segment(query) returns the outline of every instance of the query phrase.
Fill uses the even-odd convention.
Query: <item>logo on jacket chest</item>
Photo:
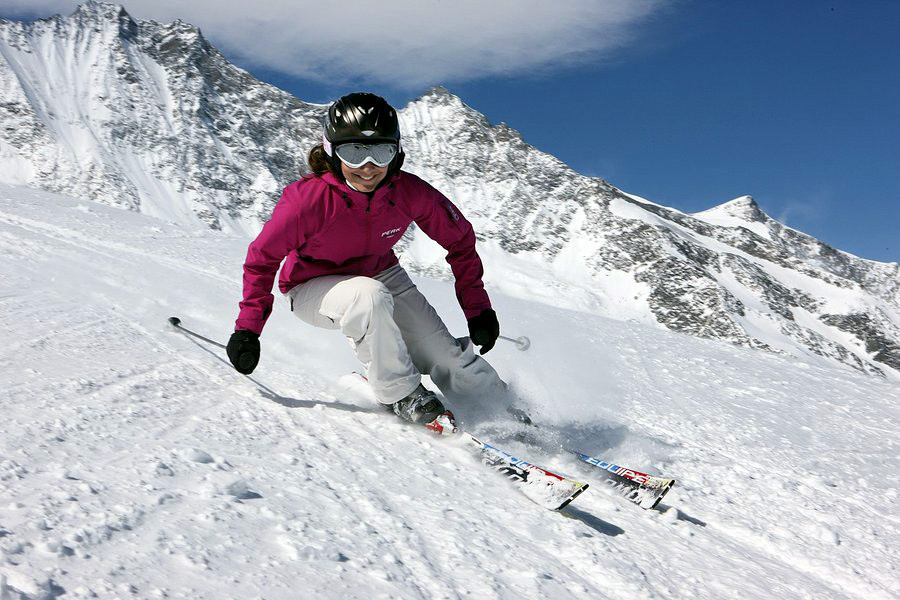
[[[381,235],[381,238],[385,238],[393,236],[403,231],[403,228],[393,228],[383,232]]]

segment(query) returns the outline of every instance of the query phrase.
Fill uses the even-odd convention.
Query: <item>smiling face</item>
[[[346,163],[341,162],[341,167],[342,173],[347,182],[351,184],[353,188],[361,192],[373,192],[386,175],[389,167],[379,167],[370,162],[366,163],[360,167],[356,168],[349,167]]]

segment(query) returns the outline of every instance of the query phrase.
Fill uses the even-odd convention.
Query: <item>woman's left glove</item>
[[[468,326],[471,340],[476,345],[480,347],[480,354],[485,354],[493,347],[500,334],[500,327],[494,310],[490,309],[486,309],[478,315],[468,319]]]
[[[260,357],[260,350],[259,335],[253,332],[245,330],[238,330],[233,333],[230,338],[226,348],[227,354],[232,364],[238,372],[247,375],[251,374],[256,367]]]

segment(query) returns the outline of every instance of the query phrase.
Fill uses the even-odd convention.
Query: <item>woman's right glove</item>
[[[494,310],[490,309],[485,309],[478,315],[468,319],[468,326],[472,343],[480,347],[480,354],[486,354],[494,345],[500,334],[500,327]]]
[[[247,375],[251,374],[258,364],[260,356],[260,350],[259,335],[253,332],[245,330],[238,330],[233,333],[230,338],[226,348],[228,357],[232,364],[238,372]]]

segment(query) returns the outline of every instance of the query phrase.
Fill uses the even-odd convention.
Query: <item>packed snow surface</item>
[[[487,356],[541,427],[518,426],[477,402],[452,407],[468,430],[507,450],[595,485],[558,514],[534,505],[462,447],[407,426],[338,382],[358,366],[341,335],[304,326],[280,301],[262,339],[263,361],[250,378],[235,373],[218,347],[173,330],[166,318],[177,314],[184,326],[217,342],[228,340],[240,295],[240,269],[248,239],[209,230],[194,230],[135,213],[25,188],[0,188],[0,318],[4,334],[0,364],[0,599],[45,598],[697,598],[895,598],[900,595],[898,509],[898,384],[830,363],[790,359],[552,305],[549,296],[516,284],[504,287],[522,294],[492,294],[506,336],[529,335],[532,345],[526,353],[503,341]],[[679,481],[660,506],[646,512],[614,495],[565,451],[567,447]],[[466,331],[449,281],[416,280],[457,336]]]

